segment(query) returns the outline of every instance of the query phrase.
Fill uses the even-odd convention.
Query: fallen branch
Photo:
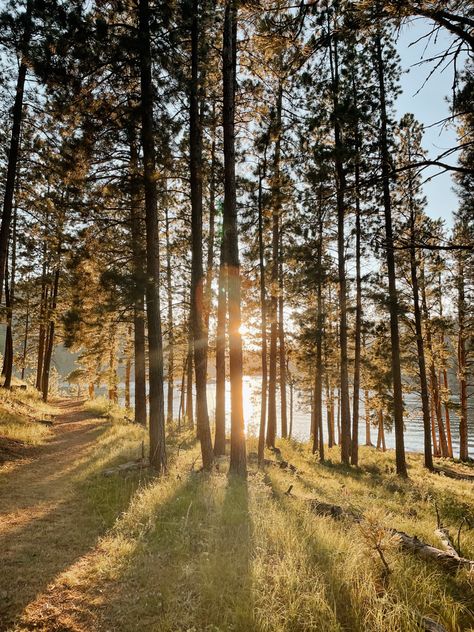
[[[295,473],[299,470],[292,464],[284,460],[279,461],[275,461],[270,459],[264,459],[263,461],[263,465],[276,467],[280,469],[287,469]]]
[[[422,617],[421,622],[421,624],[425,632],[447,632],[446,628],[440,624],[433,620],[427,617]]]
[[[447,477],[457,480],[463,480],[470,481],[474,482],[474,475],[461,473],[451,469],[439,467],[435,467],[433,471],[434,473],[441,474]]]
[[[141,459],[137,461],[133,461],[118,465],[118,466],[104,470],[103,473],[104,476],[111,476],[117,473],[128,471],[141,470],[149,467],[149,463],[145,460]]]
[[[459,557],[459,553],[454,546],[451,540],[449,532],[447,528],[440,526],[434,531],[435,535],[439,538],[446,551],[450,553],[451,555]]]
[[[390,528],[390,532],[398,538],[402,549],[409,551],[428,561],[433,561],[438,563],[450,571],[455,571],[459,569],[465,568],[471,572],[474,572],[474,561],[453,554],[424,543],[415,536],[410,536],[403,532]]]
[[[389,533],[396,537],[402,549],[410,552],[425,560],[436,562],[448,570],[453,571],[464,568],[474,573],[474,561],[469,559],[460,557],[458,554],[440,549],[425,543],[420,540],[415,536],[411,536],[401,531],[390,528]],[[348,519],[354,522],[361,522],[364,520],[363,515],[354,511],[345,509],[340,506],[319,501],[316,499],[310,499],[309,502],[312,511],[318,515],[327,516],[337,519]],[[296,495],[291,494],[291,497],[298,498]]]
[[[357,522],[362,522],[362,516],[356,512],[343,509],[341,506],[330,504],[314,499],[309,499],[309,502],[311,510],[318,515],[325,516],[329,516],[335,519],[345,518]]]

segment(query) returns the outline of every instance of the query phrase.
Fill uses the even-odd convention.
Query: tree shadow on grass
[[[118,576],[95,586],[92,592],[100,592],[103,602],[99,630],[117,629],[123,632],[141,629],[163,632],[218,630],[255,631],[259,629],[254,620],[250,571],[251,532],[246,481],[228,479],[224,475],[194,473],[158,506],[151,518],[149,529]]]
[[[341,578],[335,566],[342,561],[335,553],[334,549],[326,542],[316,537],[313,532],[311,554],[311,562],[321,570],[320,575],[324,584],[328,603],[333,611],[335,618],[343,630],[350,630],[354,632],[363,630],[357,624],[358,618],[356,605],[357,601],[345,583]],[[285,512],[291,513],[297,521],[304,521],[304,516],[300,507],[293,501],[278,494],[277,498]]]
[[[235,476],[229,476],[221,509],[211,543],[209,554],[202,568],[203,586],[201,601],[201,620],[222,630],[255,631],[260,629],[254,615],[254,604],[250,565],[252,550],[252,528],[249,510],[248,488],[246,480]]]

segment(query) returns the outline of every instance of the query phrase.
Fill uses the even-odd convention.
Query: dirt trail
[[[18,460],[0,468],[0,559],[0,630],[8,630],[23,609],[55,576],[92,546],[100,534],[100,525],[96,516],[90,517],[81,505],[81,493],[79,483],[87,477],[91,464],[91,456],[98,439],[105,429],[106,423],[84,409],[82,400],[67,400],[57,402],[59,413],[55,418],[51,438],[42,446],[36,449],[33,458]],[[84,538],[85,529],[91,536]]]

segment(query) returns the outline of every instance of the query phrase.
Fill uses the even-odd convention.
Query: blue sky
[[[425,126],[429,126],[444,118],[450,114],[448,100],[451,94],[453,79],[453,69],[451,64],[443,71],[445,64],[432,75],[424,87],[419,90],[435,65],[433,61],[414,67],[422,58],[427,59],[440,53],[448,47],[452,40],[445,30],[441,29],[435,41],[425,39],[410,47],[411,43],[430,31],[431,23],[420,18],[404,25],[399,35],[398,46],[403,72],[401,79],[402,93],[397,101],[396,108],[399,117],[408,112],[413,113],[417,120]],[[433,218],[443,217],[450,227],[452,224],[452,213],[457,207],[457,197],[453,189],[453,182],[449,174],[442,174],[425,183],[424,188],[428,203],[427,212]],[[425,130],[424,145],[430,157],[434,157],[456,144],[456,132],[453,126],[448,124],[429,127]],[[439,169],[431,168],[423,172],[425,178],[439,173]],[[453,156],[450,161],[456,161]]]

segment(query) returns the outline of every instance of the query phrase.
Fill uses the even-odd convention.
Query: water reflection
[[[420,400],[415,394],[405,394],[405,401],[406,412],[405,419],[405,446],[408,451],[416,451],[421,452],[423,448],[423,429]],[[261,382],[259,377],[251,377],[247,376],[244,380],[243,385],[244,412],[246,431],[257,434],[260,417],[260,392]],[[308,441],[310,434],[310,413],[308,405],[304,403],[307,399],[304,394],[295,389],[294,394],[293,421],[293,438],[303,441]],[[455,412],[451,410],[451,424],[453,449],[456,457],[459,452],[459,420]],[[214,418],[215,404],[215,383],[211,382],[208,385],[208,404],[211,424]],[[474,456],[474,410],[471,409],[468,421],[469,429],[469,454]],[[365,421],[364,402],[362,397],[360,404],[360,416],[359,439],[360,444],[365,444]],[[177,417],[180,403],[180,384],[176,384],[174,392],[174,416]],[[394,432],[386,430],[386,444],[388,448],[395,448]],[[323,401],[323,432],[327,442],[327,423],[325,406]],[[226,401],[228,406],[230,401],[230,384],[226,382]],[[376,428],[372,427],[371,431],[373,444],[376,442],[377,434]],[[226,411],[226,424],[230,431],[230,410]],[[278,417],[278,429],[281,421]],[[165,399],[166,397],[166,383],[165,385]]]

